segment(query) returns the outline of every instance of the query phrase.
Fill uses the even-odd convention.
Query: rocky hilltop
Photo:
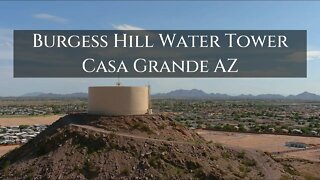
[[[98,116],[83,114],[72,114],[61,118],[31,141],[7,154],[0,159],[0,179],[265,179],[267,175],[263,168],[264,165],[259,165],[250,155],[242,151],[229,149],[218,144],[207,142],[197,134],[163,115],[120,116],[114,117]]]

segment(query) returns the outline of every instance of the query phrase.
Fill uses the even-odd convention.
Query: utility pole
[[[151,97],[151,87],[149,83],[148,84],[148,114],[152,114]]]
[[[121,85],[119,71],[117,74],[117,81],[116,85],[119,86]]]

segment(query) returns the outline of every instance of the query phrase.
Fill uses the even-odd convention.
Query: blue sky
[[[18,2],[0,2],[0,96],[19,95],[30,92],[48,92],[59,93],[86,92],[88,86],[97,85],[113,85],[118,79],[101,78],[97,79],[87,78],[71,78],[67,79],[57,78],[43,79],[13,78],[12,29],[103,29],[176,29],[183,30],[187,29],[230,30],[237,30],[246,29],[250,30],[261,29],[304,29],[308,31],[308,78],[282,78],[278,79],[262,78],[257,79],[241,78],[180,79],[121,79],[122,83],[128,85],[142,85],[151,84],[153,93],[169,91],[175,89],[190,89],[197,88],[209,92],[225,93],[233,95],[240,94],[259,94],[264,93],[295,94],[305,91],[320,94],[320,10],[320,2],[300,2],[296,1],[274,2],[267,1],[263,2],[254,1],[242,2],[199,2],[181,1],[171,2],[167,1],[149,2],[145,1],[125,2],[109,2],[93,1],[65,2],[61,1],[55,2]]]

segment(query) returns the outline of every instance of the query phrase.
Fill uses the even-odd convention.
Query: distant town
[[[320,136],[320,101],[317,100],[318,95],[305,92],[298,95],[285,97],[283,96],[270,95],[246,96],[242,95],[242,100],[239,95],[230,100],[230,96],[219,94],[207,94],[200,90],[178,90],[167,93],[153,95],[152,108],[155,112],[165,112],[170,114],[174,119],[192,129],[203,129],[225,131],[230,131],[260,133],[270,133],[299,135]],[[65,95],[38,93],[31,93],[21,97],[1,98],[0,111],[0,117],[29,116],[43,116],[61,114],[66,114],[80,112],[86,112],[87,108],[87,103],[86,94],[82,93],[78,93]]]
[[[306,92],[295,96],[288,97],[272,95],[244,96],[245,95],[233,97],[221,94],[207,94],[200,90],[178,90],[167,93],[153,95],[152,107],[155,113],[160,112],[166,113],[176,121],[186,126],[191,129],[201,129],[231,132],[262,133],[307,136],[320,136],[320,101],[317,100],[318,95]],[[87,108],[87,101],[85,93],[78,93],[66,95],[38,93],[31,93],[21,97],[17,97],[1,98],[0,111],[0,117],[31,117],[57,115],[61,115],[80,112],[86,112]],[[44,125],[26,125],[22,123],[11,126],[0,126],[0,144],[18,144],[26,142],[34,137],[47,127]],[[315,99],[313,102],[309,99]],[[297,98],[301,100],[293,100]]]
[[[150,121],[155,117],[164,117],[176,127],[186,127],[199,135],[213,145],[219,147],[223,150],[227,147],[238,149],[248,154],[252,153],[266,158],[271,157],[272,161],[281,162],[289,174],[296,175],[307,169],[309,174],[303,176],[313,176],[317,177],[313,170],[319,168],[320,130],[320,101],[318,95],[306,92],[296,95],[287,96],[271,95],[246,95],[232,96],[221,94],[209,94],[199,90],[177,90],[167,93],[153,94],[151,106],[154,115],[140,116],[144,118],[150,116]],[[0,157],[20,146],[24,147],[38,140],[37,136],[42,137],[41,133],[53,123],[68,114],[86,113],[88,108],[87,94],[81,93],[64,95],[39,93],[33,93],[26,96],[18,97],[0,97]],[[140,130],[149,136],[154,135],[149,125],[141,122],[136,122],[127,130],[135,132]],[[162,130],[167,132],[171,127],[158,126]],[[258,158],[254,162],[266,164]],[[173,141],[170,136],[164,141]],[[229,159],[224,154],[221,159]],[[300,167],[302,160],[305,167]]]
[[[187,126],[191,129],[203,129],[224,131],[237,132],[267,133],[280,134],[309,135],[312,136],[320,136],[320,103],[314,102],[296,102],[298,103],[282,101],[254,101],[250,100],[242,101],[215,101],[175,100],[156,100],[154,103],[154,107],[158,107],[161,112],[171,112],[174,119],[179,122]]]
[[[45,125],[22,125],[18,126],[4,126],[0,127],[0,145],[4,145],[17,144],[21,144],[26,143],[30,140],[37,136],[42,131],[46,129],[48,127]]]

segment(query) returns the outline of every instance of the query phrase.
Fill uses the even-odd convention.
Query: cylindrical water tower
[[[88,108],[88,114],[111,115],[138,115],[145,114],[149,112],[149,87],[145,86],[103,86],[99,87],[89,87]]]

